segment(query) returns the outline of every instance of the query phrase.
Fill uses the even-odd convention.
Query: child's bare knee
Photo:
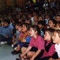
[[[32,53],[30,52],[28,52],[27,54],[27,58],[28,56],[29,58],[32,57]]]

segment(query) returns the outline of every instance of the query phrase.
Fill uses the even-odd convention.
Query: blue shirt
[[[8,36],[8,38],[11,38],[12,37],[12,33],[10,28],[9,27],[8,25],[7,27],[1,26],[0,29],[0,35],[4,36],[4,37]]]

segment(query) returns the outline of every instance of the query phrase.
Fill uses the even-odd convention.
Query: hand
[[[24,56],[24,54],[21,54],[20,57],[23,58]]]
[[[34,58],[29,59],[32,60],[34,60]]]
[[[48,59],[51,60],[55,60],[52,58]]]

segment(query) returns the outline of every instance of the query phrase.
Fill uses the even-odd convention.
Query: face
[[[39,20],[43,20],[43,18],[41,16],[37,19]]]
[[[25,23],[30,23],[30,21],[28,20],[26,20]]]
[[[23,27],[19,26],[18,31],[21,32],[22,28]]]
[[[38,24],[39,28],[42,28],[43,27],[42,24]]]
[[[59,41],[59,36],[57,32],[54,32],[53,37],[52,35],[53,43],[58,43]]]
[[[15,28],[18,29],[19,27],[20,26],[16,25]]]
[[[37,33],[32,29],[34,28],[30,28],[29,32],[30,36],[33,36]]]
[[[55,20],[58,21],[60,21],[60,16],[56,16]]]
[[[3,22],[3,26],[8,26],[8,23],[7,22]]]
[[[27,30],[27,28],[24,24],[22,27],[22,32],[26,32]]]
[[[44,35],[44,40],[51,40],[51,38],[50,34],[46,31]]]
[[[34,16],[34,21],[37,22],[38,18],[37,20],[37,16]]]
[[[52,21],[50,19],[49,24],[50,29],[51,28],[55,26],[54,25]]]

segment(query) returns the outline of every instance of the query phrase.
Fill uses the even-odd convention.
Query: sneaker
[[[17,51],[15,50],[10,53],[14,55],[16,54],[19,54],[20,52],[21,51]]]
[[[0,43],[2,45],[8,43],[5,41],[3,42]]]
[[[16,60],[22,60],[20,58],[16,58]]]
[[[11,47],[13,48],[14,46],[12,43]]]

